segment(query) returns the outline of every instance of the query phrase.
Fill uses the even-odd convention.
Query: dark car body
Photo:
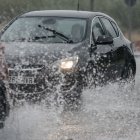
[[[116,23],[112,18],[105,14],[97,12],[78,11],[56,10],[51,10],[49,11],[35,11],[27,13],[17,17],[13,20],[2,30],[1,35],[1,42],[5,43],[5,49],[6,59],[8,64],[9,70],[9,81],[10,87],[14,92],[18,92],[18,96],[31,95],[40,95],[45,92],[54,91],[52,92],[60,91],[68,97],[71,96],[75,96],[79,97],[82,89],[90,84],[93,85],[99,85],[108,81],[117,81],[129,78],[129,75],[134,76],[136,72],[136,65],[134,56],[132,48],[132,43],[127,39],[124,36],[120,29]],[[82,36],[80,41],[74,41],[69,36],[70,40],[64,37],[60,35],[64,39],[67,41],[59,42],[48,42],[44,43],[40,42],[25,40],[24,38],[20,40],[8,40],[3,36],[12,25],[15,22],[21,18],[43,18],[47,17],[51,20],[43,21],[53,25],[56,18],[78,19],[82,20],[79,23],[84,21],[83,25],[85,26],[84,31],[84,35]],[[55,38],[58,34],[53,30],[54,37],[50,36],[50,37]],[[43,26],[44,30],[48,30],[47,27]],[[61,68],[60,65],[64,65],[65,68]],[[39,39],[38,35],[35,39],[38,40]],[[66,68],[70,66],[69,65],[73,66],[70,68]],[[41,38],[45,38],[43,35]]]
[[[4,122],[6,118],[9,113],[9,109],[8,94],[8,89],[6,85],[7,82],[6,82],[8,79],[8,68],[5,60],[5,56],[4,51],[5,49],[3,45],[1,43],[0,46],[0,129],[3,127],[4,123]]]

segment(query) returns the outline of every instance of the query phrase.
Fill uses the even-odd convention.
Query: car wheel
[[[9,105],[6,100],[2,95],[0,98],[0,120],[5,120],[5,117],[8,116],[9,112]]]
[[[7,100],[7,96],[6,95],[7,93],[5,85],[2,80],[1,82],[0,80],[0,119],[5,118],[7,116],[8,116],[10,108],[9,103]]]
[[[130,63],[125,69],[125,71],[122,77],[121,84],[122,85],[127,83],[128,84],[128,88],[130,91],[134,90],[135,83],[135,79],[134,68],[132,64]]]
[[[135,75],[134,72],[134,68],[132,64],[130,63],[126,68],[126,69],[123,75],[123,78],[126,82],[130,82],[135,80],[134,75]]]
[[[64,109],[65,111],[72,110],[79,110],[81,108],[82,100],[82,87],[81,86],[77,86],[77,87],[69,91],[64,92],[62,93],[64,104]]]

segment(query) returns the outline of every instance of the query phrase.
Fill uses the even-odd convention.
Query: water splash
[[[18,106],[12,109],[9,118],[5,121],[5,126],[0,132],[0,139],[5,140],[41,140],[63,140],[74,139],[72,140],[78,139],[83,140],[88,139],[86,140],[98,139],[103,140],[101,139],[107,140],[111,139],[116,140],[129,140],[133,139],[137,140],[140,139],[140,101],[138,95],[136,91],[130,94],[130,92],[126,92],[125,88],[128,86],[126,85],[123,87],[124,91],[120,90],[120,86],[117,84],[112,84],[104,87],[99,87],[95,89],[86,89],[83,93],[83,100],[82,109],[78,111],[68,111],[64,112],[61,108],[53,106],[49,107],[50,108],[46,107],[45,103],[35,104],[25,104],[21,106]]]

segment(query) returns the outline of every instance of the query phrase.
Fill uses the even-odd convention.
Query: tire
[[[125,68],[125,72],[123,74],[121,81],[121,85],[128,84],[128,89],[129,91],[133,91],[135,86],[135,70],[133,64],[129,63],[127,67]]]
[[[135,77],[134,66],[130,63],[129,62],[128,66],[127,66],[125,71],[123,75],[123,79],[127,82],[130,83],[128,82],[135,81]]]
[[[10,106],[9,105],[8,100],[7,102],[6,89],[4,84],[1,80],[0,82],[0,120],[5,120],[5,117],[9,115]]]
[[[3,121],[4,121],[6,116],[8,116],[9,112],[9,106],[7,101],[5,97],[1,96],[0,97],[0,120]],[[0,92],[1,94],[1,90]]]
[[[64,102],[64,109],[65,111],[74,110],[79,110],[81,108],[82,100],[82,89],[80,85],[79,87],[77,87],[69,91],[65,92],[62,93],[63,98]]]

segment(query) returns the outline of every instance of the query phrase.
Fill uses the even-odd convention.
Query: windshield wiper
[[[30,40],[26,38],[15,38],[17,39],[8,40],[11,42],[17,42],[15,41],[20,42],[29,42]]]
[[[34,36],[36,37],[32,38],[32,40],[37,40],[44,39],[48,38],[45,36]]]
[[[39,25],[37,26],[43,29],[51,32],[55,35],[57,36],[68,43],[73,43],[73,41],[69,38],[63,34],[55,30],[45,27],[41,25]]]

